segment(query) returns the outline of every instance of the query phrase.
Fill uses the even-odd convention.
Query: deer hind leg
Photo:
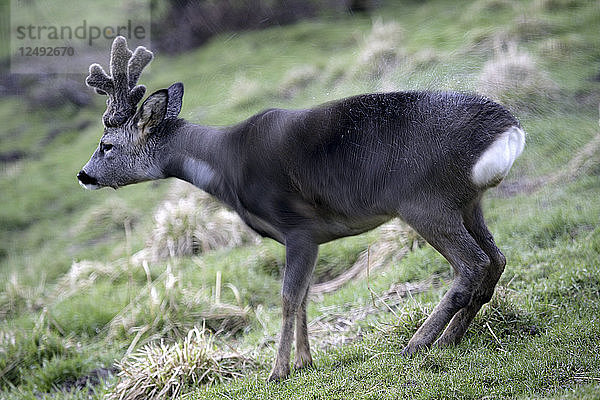
[[[307,289],[301,304],[296,315],[296,349],[294,367],[297,369],[301,369],[312,365],[312,357],[310,351],[307,322],[306,310],[309,290]]]
[[[449,261],[455,272],[455,278],[450,288],[428,318],[417,331],[409,342],[403,353],[409,356],[419,350],[430,346],[457,312],[470,304],[473,296],[483,280],[490,263],[490,259],[468,232],[459,213],[449,215],[442,213],[429,213],[426,218],[404,219],[414,228],[437,250]],[[431,215],[445,215],[437,221],[431,219]]]
[[[442,345],[446,345],[457,344],[461,339],[475,316],[484,304],[490,301],[493,294],[497,283],[504,270],[506,260],[503,254],[496,246],[492,235],[485,224],[480,204],[476,203],[474,207],[467,212],[464,216],[465,227],[478,244],[487,255],[491,261],[481,285],[477,288],[471,301],[468,306],[462,309],[455,315],[442,335],[435,344]]]
[[[294,327],[298,312],[305,300],[318,252],[318,246],[307,237],[303,235],[294,235],[286,237],[286,263],[283,280],[282,291],[282,309],[283,319],[279,345],[277,354],[272,371],[268,379],[270,381],[280,380],[288,376],[290,371],[290,359],[291,347],[294,336]],[[309,351],[307,345],[302,350]]]

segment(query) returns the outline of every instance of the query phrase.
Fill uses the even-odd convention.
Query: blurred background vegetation
[[[90,193],[79,188],[75,176],[96,146],[102,131],[104,100],[82,84],[86,75],[10,74],[8,50],[9,1],[0,1],[0,202],[0,398],[130,398],[171,397],[186,393],[193,398],[367,398],[451,398],[511,397],[598,398],[600,314],[600,168],[598,114],[600,96],[600,6],[593,0],[473,0],[468,2],[367,0],[288,1],[152,1],[152,49],[157,57],[141,79],[151,92],[181,80],[186,90],[181,116],[196,123],[219,125],[235,123],[267,107],[301,108],[363,92],[419,89],[477,91],[502,102],[514,112],[528,133],[528,146],[505,182],[487,195],[485,206],[488,222],[509,262],[495,299],[478,318],[464,343],[454,349],[436,350],[408,361],[397,354],[443,293],[452,277],[446,261],[397,220],[369,233],[323,245],[315,274],[316,289],[309,311],[312,347],[317,349],[316,370],[297,374],[281,386],[262,385],[272,359],[280,318],[279,286],[284,250],[274,242],[257,238],[230,212],[187,184],[164,181]],[[69,7],[67,0],[47,3],[52,14]],[[110,14],[111,3],[96,2]]]

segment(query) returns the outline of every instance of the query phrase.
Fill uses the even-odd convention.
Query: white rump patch
[[[477,186],[484,187],[497,185],[508,173],[515,160],[521,153],[524,147],[525,141],[525,132],[519,127],[513,126],[499,136],[485,152],[481,156],[475,164],[472,170],[472,180]]]

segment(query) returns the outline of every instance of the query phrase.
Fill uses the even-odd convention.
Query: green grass
[[[390,310],[379,301],[378,310],[359,321],[347,334],[362,336],[352,343],[314,352],[315,368],[297,373],[281,384],[265,384],[280,325],[279,281],[284,257],[282,246],[267,240],[258,245],[213,251],[195,256],[150,263],[148,271],[127,261],[129,256],[145,247],[154,223],[152,213],[169,192],[169,181],[143,184],[112,191],[83,192],[74,178],[100,139],[103,99],[98,98],[95,107],[83,110],[32,110],[18,98],[0,98],[0,152],[25,152],[26,159],[0,166],[0,382],[0,397],[10,399],[87,399],[87,391],[62,392],[63,385],[121,358],[134,341],[138,346],[153,340],[180,341],[194,325],[201,326],[207,311],[217,307],[217,275],[221,278],[220,302],[246,310],[234,334],[217,333],[215,345],[227,350],[231,346],[249,352],[258,366],[243,379],[191,389],[188,398],[600,398],[600,320],[600,171],[597,166],[573,181],[543,186],[534,192],[506,197],[501,190],[491,190],[484,201],[486,220],[509,261],[494,300],[483,309],[459,347],[432,350],[407,360],[399,353],[444,292],[451,279],[447,262],[429,246],[423,246],[333,293],[320,296],[308,306],[309,320],[336,313],[350,314],[373,303],[372,293],[381,294],[398,282],[421,282],[436,274],[441,286],[409,297]],[[160,53],[142,79],[151,91],[182,80],[186,91],[182,116],[194,122],[222,125],[237,122],[267,107],[306,107],[348,95],[380,89],[386,80],[399,89],[438,88],[474,91],[483,64],[492,57],[495,37],[516,41],[558,85],[558,99],[541,99],[525,109],[514,110],[528,133],[526,149],[507,179],[512,183],[562,171],[570,159],[598,132],[599,82],[594,81],[600,60],[600,7],[589,1],[510,1],[478,0],[460,7],[442,1],[389,3],[375,13],[385,22],[396,21],[403,31],[398,52],[405,55],[386,79],[362,79],[352,74],[373,20],[362,15],[318,19],[284,27],[217,37],[201,48],[172,58]],[[348,268],[381,234],[377,231],[323,245],[316,273],[323,280]],[[308,65],[313,77],[300,83],[291,96],[284,91],[293,83],[288,71]],[[68,282],[74,261],[93,260],[103,265]],[[97,399],[115,383],[114,378],[90,396]],[[44,140],[55,128],[62,132],[52,140]],[[425,48],[435,56],[422,56]]]

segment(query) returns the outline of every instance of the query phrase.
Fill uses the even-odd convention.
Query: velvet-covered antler
[[[107,108],[103,116],[103,122],[106,127],[114,127],[122,125],[135,113],[137,105],[143,97],[146,89],[144,85],[136,85],[143,69],[153,58],[153,53],[141,46],[137,47],[133,53],[128,49],[126,39],[121,36],[117,36],[112,43],[110,62],[110,76],[106,73],[100,65],[96,63],[90,65],[89,74],[85,81],[87,85],[94,88],[98,94],[108,95]]]

